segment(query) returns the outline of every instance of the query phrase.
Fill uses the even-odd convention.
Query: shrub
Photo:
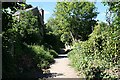
[[[75,44],[73,50],[68,54],[69,58],[71,61],[72,66],[73,66],[79,71],[81,72],[79,73],[83,73],[86,78],[90,78],[94,79],[98,78],[100,79],[108,77],[109,78],[113,78],[115,79],[119,77],[115,75],[111,75],[115,73],[113,71],[112,74],[106,72],[106,71],[110,71],[114,69],[111,69],[115,67],[116,64],[117,66],[120,60],[118,56],[119,56],[119,43],[120,45],[119,36],[119,32],[120,28],[117,28],[118,30],[117,29],[116,31],[116,27],[109,27],[101,24],[99,25],[95,27],[93,32],[89,35],[89,39],[86,41],[82,41]]]
[[[64,47],[64,44],[60,41],[59,36],[54,35],[56,34],[48,33],[46,30],[46,34],[44,36],[44,46],[45,46],[50,49],[55,50],[57,52],[59,52],[61,47]]]
[[[53,55],[54,58],[58,57],[58,53],[57,52],[53,50],[49,50],[50,54]]]
[[[48,65],[54,61],[52,54],[51,56],[49,52],[49,51],[44,50],[44,48],[40,46],[36,45],[32,46],[31,45],[32,50],[36,53],[35,56],[35,61],[37,62],[37,66],[41,68],[45,68],[50,66]]]

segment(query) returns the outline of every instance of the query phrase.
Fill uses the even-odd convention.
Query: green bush
[[[81,74],[85,74],[83,76],[87,78],[91,78],[93,79],[98,78],[102,79],[103,78],[113,78],[115,79],[119,77],[117,75],[113,75],[114,73],[113,71],[111,75],[109,72],[110,71],[112,71],[115,66],[116,65],[120,65],[118,64],[120,60],[119,57],[119,52],[120,54],[119,49],[120,48],[119,45],[120,44],[119,37],[119,32],[120,28],[117,28],[117,31],[115,26],[113,29],[113,27],[109,27],[106,25],[102,23],[102,24],[99,25],[95,27],[93,32],[88,36],[90,36],[88,40],[86,41],[81,41],[77,43],[74,44],[73,49],[68,55],[72,65],[73,66],[79,71],[80,71]]]
[[[59,52],[61,47],[64,47],[64,45],[60,40],[59,36],[54,35],[56,34],[48,33],[46,30],[46,34],[44,36],[44,46],[45,46],[50,49],[55,50],[57,52]]]
[[[53,50],[49,50],[50,54],[53,55],[54,58],[58,57],[58,53],[57,52]]]
[[[45,50],[43,47],[36,45],[32,46],[31,45],[32,50],[36,53],[35,56],[35,61],[37,62],[37,66],[41,68],[45,68],[50,66],[48,65],[53,62],[54,62],[53,56],[51,55],[50,55],[49,51]]]

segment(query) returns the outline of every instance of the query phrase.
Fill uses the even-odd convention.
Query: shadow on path
[[[57,76],[62,76],[64,74],[60,73],[46,73],[45,75],[44,73],[44,78],[53,78]]]

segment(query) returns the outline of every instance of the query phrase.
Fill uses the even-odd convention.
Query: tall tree
[[[59,30],[58,33],[61,32],[60,35],[61,33],[61,40],[64,42],[70,42],[72,39],[72,41],[79,40],[86,40],[88,39],[88,35],[92,32],[93,28],[96,23],[95,19],[98,13],[96,12],[96,8],[94,4],[95,3],[89,2],[57,2],[57,4],[55,8],[54,15],[55,16],[53,20],[55,20],[57,22],[57,26],[53,26],[55,27]],[[49,24],[51,23],[49,22],[48,22]]]

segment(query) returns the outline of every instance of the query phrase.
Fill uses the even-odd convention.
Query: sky
[[[40,1],[40,0],[39,1],[37,0],[31,1],[33,0],[26,0],[26,3],[29,4],[30,4],[34,7],[38,7],[40,10],[42,8],[44,11],[44,20],[45,24],[47,21],[52,15],[55,9],[56,3],[56,1],[55,0],[51,1],[50,0],[48,1],[49,0],[44,1]],[[97,7],[97,12],[99,12],[99,13],[96,19],[97,20],[106,22],[105,15],[105,11],[106,13],[107,6],[105,6],[100,2],[96,2],[95,6]]]

